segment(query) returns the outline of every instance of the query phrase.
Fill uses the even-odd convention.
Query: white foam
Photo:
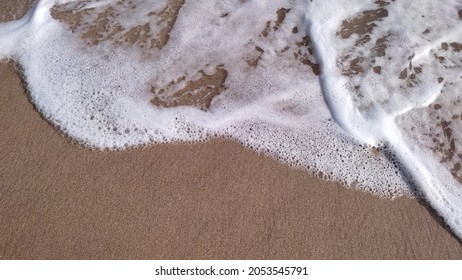
[[[462,31],[456,7],[460,7],[460,2],[456,1],[412,3],[398,1],[387,6],[388,16],[374,22],[376,28],[369,34],[370,38],[369,43],[358,44],[358,35],[340,40],[336,29],[330,27],[339,25],[337,9],[328,9],[334,3],[316,2],[317,8],[310,11],[308,16],[312,22],[311,32],[316,39],[317,49],[323,61],[323,87],[325,96],[332,112],[340,125],[359,141],[373,145],[384,143],[391,148],[411,181],[417,185],[421,193],[445,220],[458,236],[462,236],[462,228],[460,223],[462,215],[462,195],[461,184],[450,171],[451,166],[442,166],[432,146],[425,139],[428,132],[423,129],[417,130],[422,113],[417,113],[420,109],[430,107],[439,97],[443,86],[438,78],[440,77],[453,82],[459,79],[462,64],[457,51],[451,53],[443,62],[434,57],[443,42],[462,42]],[[364,73],[356,73],[349,77],[342,75],[342,66],[339,67],[340,58],[349,55],[346,59],[356,56],[360,58]],[[373,43],[381,38],[386,38],[387,51],[384,57],[372,57],[371,53],[374,49]],[[460,106],[445,107],[452,115],[460,111]],[[363,7],[364,11],[378,9],[373,3]],[[452,98],[460,94],[460,87],[449,93]],[[373,71],[373,65],[381,65],[381,74]],[[330,16],[320,15],[319,10],[331,12]],[[457,160],[454,156],[453,168],[457,168]],[[403,136],[404,133],[411,135],[413,139]],[[362,1],[355,1],[356,7]],[[403,121],[396,123],[398,117]],[[346,64],[343,69],[350,67]],[[459,148],[453,150],[461,152]]]
[[[73,140],[90,147],[101,149],[116,149],[169,141],[201,141],[214,135],[230,137],[253,149],[263,152],[296,167],[308,169],[327,179],[337,180],[384,197],[413,194],[412,188],[417,187],[457,234],[462,237],[460,184],[450,174],[451,166],[440,164],[436,155],[421,147],[425,128],[415,129],[421,111],[440,101],[444,83],[439,82],[440,75],[448,82],[460,79],[460,54],[448,51],[444,63],[437,60],[442,42],[461,42],[461,28],[457,13],[462,4],[457,1],[407,3],[398,1],[380,8],[378,3],[356,0],[340,1],[186,1],[180,10],[167,41],[152,48],[150,39],[159,37],[168,25],[162,13],[168,1],[92,1],[41,0],[22,20],[0,24],[0,57],[14,58],[22,65],[32,100],[43,116]],[[207,109],[196,106],[180,106],[165,108],[151,103],[155,97],[162,101],[171,99],[189,84],[207,75],[213,75],[225,69],[227,75],[220,94],[214,97]],[[366,34],[370,38],[363,44],[355,44],[365,34],[338,35],[344,20],[361,15],[365,10],[386,9],[387,16],[372,23],[376,26]],[[52,17],[49,10],[53,7],[59,12],[82,12],[82,17],[75,26]],[[347,75],[351,60],[356,57],[362,59],[359,63],[363,72]],[[125,31],[148,25],[138,33],[138,40],[130,43]],[[385,55],[378,55],[374,45],[385,37]],[[321,75],[317,76],[316,63],[321,63]],[[92,29],[99,21],[106,29]],[[385,154],[374,150],[371,145],[385,150]],[[448,93],[452,99],[459,86]],[[202,88],[195,88],[189,94],[197,94]],[[398,77],[407,68],[405,79]],[[92,30],[100,36],[88,36]],[[423,35],[426,27],[432,30]],[[449,111],[458,110],[447,105]],[[407,185],[408,178],[415,185]]]

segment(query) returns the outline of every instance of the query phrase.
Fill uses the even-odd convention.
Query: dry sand
[[[292,169],[269,158],[248,150],[229,140],[214,140],[201,144],[168,144],[122,152],[97,152],[76,145],[61,136],[33,109],[11,64],[2,63],[0,70],[0,259],[124,259],[128,258],[157,259],[308,259],[365,258],[394,259],[435,258],[462,259],[462,245],[417,200],[402,198],[392,201],[375,197],[369,194],[345,188],[336,183],[319,180],[302,171]]]

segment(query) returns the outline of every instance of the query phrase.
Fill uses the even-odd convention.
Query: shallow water
[[[153,143],[177,141],[202,141],[212,137],[229,137],[296,167],[307,169],[326,179],[334,180],[385,197],[422,195],[458,236],[462,236],[462,114],[461,99],[462,1],[351,1],[184,1],[180,0],[138,1],[65,1],[43,0],[36,3],[23,19],[0,24],[0,57],[14,59],[21,65],[31,99],[43,116],[63,133],[81,144],[98,149],[120,149]]]

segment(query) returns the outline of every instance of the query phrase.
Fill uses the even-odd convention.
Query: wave
[[[114,150],[156,143],[178,141],[203,141],[212,137],[229,137],[293,166],[310,170],[322,178],[340,181],[345,185],[368,191],[383,197],[423,196],[458,236],[462,237],[462,124],[461,97],[462,3],[455,0],[418,2],[384,1],[367,2],[358,0],[340,1],[195,1],[175,0],[141,1],[115,0],[94,1],[86,0],[68,1],[40,0],[22,19],[0,24],[0,57],[14,59],[21,65],[32,101],[43,116],[68,137],[88,147]]]

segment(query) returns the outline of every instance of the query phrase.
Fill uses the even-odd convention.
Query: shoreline
[[[363,192],[346,188],[337,183],[318,179],[304,171],[291,168],[268,157],[249,150],[231,140],[216,139],[196,144],[162,144],[116,152],[99,152],[76,145],[58,133],[33,108],[24,91],[19,77],[8,64],[0,63],[0,77],[3,82],[0,86],[1,142],[0,187],[0,259],[462,259],[462,244],[440,224],[432,212],[418,200],[401,197],[394,200],[382,199]]]

